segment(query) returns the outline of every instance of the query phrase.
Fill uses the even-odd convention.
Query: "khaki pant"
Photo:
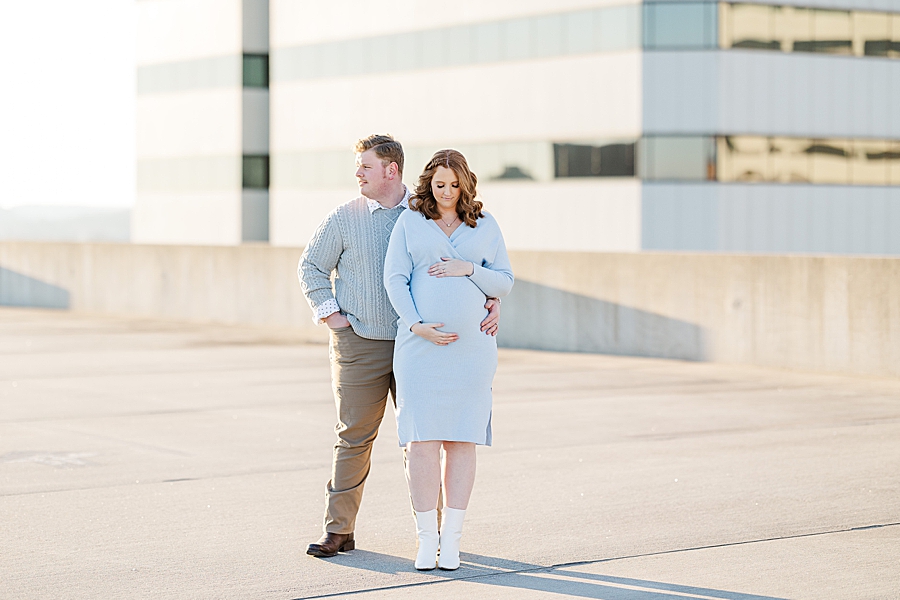
[[[360,337],[349,327],[332,330],[329,350],[338,422],[335,428],[338,439],[334,447],[332,476],[327,486],[326,507],[324,531],[335,533],[349,533],[354,531],[356,518],[362,498],[364,484],[370,469],[372,447],[385,411],[388,392],[395,401],[396,387],[392,371],[394,341],[372,340]]]

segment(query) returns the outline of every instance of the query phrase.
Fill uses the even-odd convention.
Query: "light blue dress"
[[[486,212],[474,228],[461,224],[449,238],[435,222],[412,210],[406,210],[399,218],[392,232],[385,260],[384,282],[389,298],[399,317],[393,367],[397,386],[396,413],[400,445],[413,441],[444,440],[491,445],[492,382],[497,366],[496,338],[481,331],[480,324],[487,315],[484,305],[487,297],[502,297],[510,292],[514,279],[501,231],[494,218]],[[428,274],[429,266],[441,261],[442,256],[461,259],[475,264],[474,273],[468,277],[435,277]],[[458,334],[459,339],[445,346],[438,346],[412,333],[409,328],[418,321],[445,324],[439,330]]]

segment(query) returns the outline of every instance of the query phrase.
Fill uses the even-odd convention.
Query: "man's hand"
[[[428,341],[440,346],[445,346],[453,342],[458,340],[458,335],[453,333],[438,331],[438,327],[443,327],[444,323],[416,323],[411,328],[412,332]]]
[[[351,326],[350,323],[346,316],[338,312],[334,312],[323,320],[326,325],[332,330]]]
[[[481,331],[485,332],[486,335],[496,336],[499,327],[500,301],[494,298],[488,298],[485,304],[485,308],[490,312],[481,324]]]

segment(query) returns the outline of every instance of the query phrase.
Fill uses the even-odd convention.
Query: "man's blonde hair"
[[[401,144],[388,134],[373,134],[366,138],[358,140],[354,148],[355,153],[362,153],[370,150],[374,150],[377,157],[382,160],[383,166],[387,167],[392,162],[398,164],[398,172],[402,175],[404,164],[404,154]]]

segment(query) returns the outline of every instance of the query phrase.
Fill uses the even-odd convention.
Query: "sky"
[[[28,205],[130,207],[135,201],[135,0],[0,0],[0,56],[4,56],[0,116],[0,208]]]

